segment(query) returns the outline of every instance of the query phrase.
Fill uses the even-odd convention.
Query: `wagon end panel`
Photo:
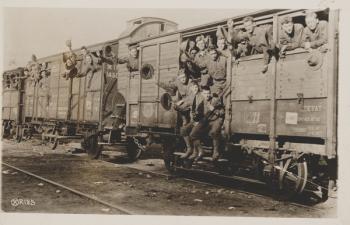
[[[172,98],[167,95],[165,90],[159,87],[159,82],[166,83],[175,80],[178,73],[179,39],[179,34],[168,36],[166,36],[146,41],[140,43],[140,76],[131,77],[129,81],[129,93],[128,97],[129,101],[128,116],[128,124],[131,126],[135,126],[159,128],[175,128],[177,115],[171,106]]]

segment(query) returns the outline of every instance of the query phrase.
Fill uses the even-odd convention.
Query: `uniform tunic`
[[[218,94],[222,91],[226,84],[226,69],[227,59],[223,56],[218,56],[218,57],[215,61],[211,60],[208,61],[206,65],[206,66],[208,69],[208,75],[212,78],[213,82],[213,84],[211,87],[211,92],[214,93]]]
[[[225,111],[224,110],[222,102],[219,98],[212,98],[208,101],[197,95],[194,101],[194,104],[192,108],[192,113],[196,115],[193,121],[199,121],[193,128],[189,136],[194,139],[201,139],[207,135],[213,138],[218,138],[221,133],[221,129],[223,124]],[[211,104],[215,108],[213,113],[210,112],[209,107]]]
[[[263,25],[265,26],[254,27],[253,31],[251,33],[245,32],[241,34],[242,36],[241,38],[248,40],[248,44],[245,55],[261,54],[262,53],[263,54],[264,64],[266,65],[269,63],[270,55],[267,51],[275,48],[273,41],[272,28],[272,26],[270,25]]]
[[[282,45],[286,45],[285,51],[286,50],[293,50],[297,48],[301,47],[302,38],[303,34],[304,28],[302,24],[294,24],[293,26],[293,30],[291,34],[286,33],[284,30],[281,30],[280,35],[280,44]]]
[[[118,59],[117,58],[117,62],[118,64],[122,64],[126,63],[128,65],[126,65],[129,71],[131,72],[138,71],[139,69],[139,62],[138,57],[134,58],[136,57],[128,56],[130,57],[126,57]]]
[[[305,42],[310,42],[311,49],[312,48],[317,48],[327,43],[328,35],[328,22],[326,21],[319,21],[319,22],[314,30],[309,29],[311,28],[305,27],[304,29],[302,41],[302,47],[306,46],[305,45]]]
[[[206,74],[207,72],[206,64],[208,60],[208,53],[205,49],[204,51],[200,51],[195,55],[194,62],[200,69],[202,74]]]

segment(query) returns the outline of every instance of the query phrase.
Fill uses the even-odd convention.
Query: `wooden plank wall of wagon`
[[[157,82],[158,74],[157,76],[158,70],[157,60],[158,56],[158,45],[149,45],[151,46],[146,46],[142,48],[142,60],[141,64],[142,66],[146,64],[152,65],[154,69],[154,75],[149,79],[145,79],[141,78],[141,101],[155,101],[158,95],[158,89]]]
[[[61,75],[60,72],[61,62],[58,60],[50,62],[49,65],[50,70],[51,68],[50,81],[49,85],[50,87],[49,100],[48,113],[48,117],[52,119],[56,119],[57,117],[57,108],[59,89],[59,80]]]
[[[34,85],[28,80],[30,79],[26,79],[25,82],[25,86],[24,90],[25,90],[24,102],[25,108],[24,106],[24,111],[25,117],[31,117],[33,116],[34,102]]]
[[[57,108],[57,115],[56,119],[67,119],[68,108],[69,104],[69,84],[70,80],[68,78],[68,80],[62,77],[62,73],[65,71],[65,67],[63,63],[61,63],[60,66],[60,73],[56,75],[58,75],[58,89]]]
[[[152,78],[148,79],[142,79],[141,84],[141,92],[140,121],[141,125],[145,126],[170,128],[175,126],[177,114],[173,109],[169,110],[164,109],[161,105],[159,101],[161,97],[166,91],[158,86],[158,82],[168,83],[170,81],[175,80],[178,73],[178,67],[179,47],[178,42],[179,38],[179,34],[174,35],[166,36],[145,41],[140,44],[142,48],[141,65],[150,64],[154,69],[154,74]]]
[[[19,93],[18,90],[4,90],[2,94],[3,94],[2,101],[2,119],[5,120],[17,120],[18,106],[18,97]]]
[[[270,131],[270,105],[269,94],[270,90],[269,79],[273,70],[270,65],[266,73],[262,73],[261,69],[263,65],[262,57],[258,55],[243,59],[239,64],[232,65],[232,92],[231,96],[232,106],[232,116],[231,125],[233,133],[247,133],[268,135]]]
[[[277,114],[276,127],[277,135],[314,137],[322,138],[326,138],[327,124],[326,126],[327,116],[327,64],[325,55],[322,54],[322,58],[319,62],[321,66],[313,67],[309,66],[307,62],[309,56],[309,52],[296,52],[288,55],[279,61],[277,68],[277,75],[276,79],[277,87],[276,93],[277,105]]]
[[[47,119],[49,116],[49,104],[50,82],[51,77],[49,76],[47,77],[43,77],[40,81],[40,83],[36,85],[36,97],[35,102],[36,100],[35,107],[35,116],[36,118]]]
[[[118,75],[118,84],[117,82],[119,92],[126,98],[127,98],[127,92],[128,82],[130,74],[126,66],[126,64],[118,64],[116,67],[116,68]],[[127,44],[129,40],[127,39],[121,39],[120,41],[119,39],[118,50],[118,58],[127,57],[129,56],[129,51],[128,46]]]
[[[164,43],[160,43],[160,50],[159,73],[159,82],[167,83],[172,80],[176,79],[178,72],[178,65],[179,61],[178,52],[178,40]],[[158,108],[159,109],[158,114],[158,127],[175,127],[176,123],[177,113],[172,107],[171,110],[166,110],[162,107],[160,102]],[[165,90],[159,87],[159,96],[161,97],[165,92]],[[174,102],[177,99],[175,95],[173,98]]]
[[[309,52],[301,52],[303,53],[291,54],[286,56],[286,57],[279,60],[277,70],[278,70],[277,83],[276,97],[279,99],[289,99],[298,98],[297,93],[302,93],[304,98],[327,97],[327,72],[327,63],[323,62],[325,58],[323,54],[322,55],[323,59],[321,59],[322,66],[320,68],[314,67],[314,68],[308,65],[307,60],[309,56]]]
[[[84,121],[98,121],[99,119],[100,105],[101,83],[102,69],[100,69],[94,73],[90,73],[86,76],[85,87],[85,91],[86,99],[85,97]],[[90,87],[88,87],[88,81],[92,78]]]

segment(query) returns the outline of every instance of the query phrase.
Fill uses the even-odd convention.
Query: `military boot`
[[[189,158],[189,159],[194,160],[198,155],[198,150],[199,152],[198,147],[200,144],[200,140],[195,140],[193,141],[194,149],[194,150],[192,154]]]
[[[183,137],[186,144],[186,147],[187,149],[184,155],[183,154],[180,158],[184,159],[189,157],[193,152],[193,149],[191,144],[190,137],[188,136],[184,137]]]
[[[213,141],[213,150],[212,159],[213,161],[217,161],[219,159],[220,155],[219,150],[220,140],[218,138],[214,138]]]
[[[198,146],[198,155],[195,159],[194,161],[196,162],[202,159],[204,155],[204,151],[199,141],[197,148]]]

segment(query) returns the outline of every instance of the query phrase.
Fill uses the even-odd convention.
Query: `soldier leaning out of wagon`
[[[195,80],[199,80],[201,76],[201,73],[200,68],[195,62],[195,57],[198,51],[197,47],[193,45],[194,41],[188,40],[190,41],[184,41],[181,46],[180,49],[180,55],[179,60],[180,68],[184,70],[185,73],[190,79]]]
[[[139,70],[139,66],[138,51],[136,46],[131,46],[129,50],[129,55],[128,57],[118,58],[115,63],[122,64],[126,63],[128,68],[129,72],[134,72]]]
[[[65,65],[65,72],[61,75],[68,80],[69,78],[73,78],[78,74],[77,63],[77,55],[73,52],[72,47],[71,41],[67,39],[66,44],[68,51],[65,53],[63,53],[63,57],[62,58]]]
[[[272,55],[276,54],[277,51],[276,46],[273,40],[272,29],[272,25],[269,24],[260,26],[256,26],[253,17],[248,16],[243,19],[243,27],[244,31],[239,34],[241,40],[248,43],[246,49],[241,50],[247,52],[239,52],[239,54],[248,55],[259,54],[263,54],[264,63],[263,67],[261,71],[264,73],[268,70],[268,64],[270,60]]]
[[[316,13],[312,12],[307,14],[306,13],[305,20],[306,26],[304,29],[302,40],[302,47],[308,50],[311,49],[320,49],[321,52],[325,52],[327,49],[326,45],[328,37],[328,22],[323,20],[319,20]]]
[[[213,161],[219,160],[220,155],[219,148],[221,137],[221,130],[224,120],[225,111],[222,102],[222,98],[213,97],[210,92],[210,88],[206,86],[202,88],[200,95],[196,95],[193,102],[192,111],[194,124],[190,134],[190,137],[193,142],[193,152],[188,159],[193,159],[196,161],[200,160],[203,156],[203,150],[201,146],[201,139],[207,137],[208,135],[212,138],[213,144],[213,153],[212,157]]]
[[[293,50],[301,47],[302,39],[304,28],[302,24],[294,23],[293,22],[291,16],[287,16],[281,19],[281,28],[279,44],[280,44],[280,54],[284,54],[286,50],[287,51]]]

